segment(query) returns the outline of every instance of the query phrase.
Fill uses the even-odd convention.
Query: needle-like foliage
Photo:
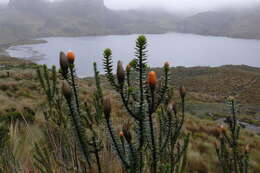
[[[228,97],[227,102],[230,107],[231,112],[231,116],[227,118],[228,124],[228,129],[223,125],[220,126],[218,130],[219,130],[220,134],[219,139],[219,144],[215,142],[215,147],[217,155],[219,160],[220,166],[221,166],[224,173],[248,173],[249,167],[249,156],[250,148],[249,144],[243,147],[239,144],[240,131],[240,127],[236,116],[236,108],[235,101],[233,97]]]
[[[169,86],[170,75],[169,70],[169,63],[164,64],[162,80],[159,87],[157,79],[156,73],[150,70],[147,64],[147,40],[145,36],[139,36],[136,41],[135,54],[136,58],[128,64],[125,70],[124,69],[121,61],[118,62],[117,67],[117,71],[116,78],[113,74],[112,59],[112,51],[109,49],[105,49],[104,54],[103,65],[105,69],[106,75],[110,83],[120,95],[123,104],[128,114],[132,119],[132,120],[122,125],[122,131],[121,136],[115,133],[110,116],[111,111],[105,111],[107,126],[115,151],[117,154],[127,172],[142,172],[147,171],[155,173],[160,171],[169,172],[183,172],[185,165],[186,155],[189,139],[188,135],[183,135],[181,131],[185,116],[184,112],[185,90],[183,86],[180,91],[181,95],[181,114],[179,115],[176,110],[177,108],[172,105],[169,100],[171,100]],[[106,104],[108,108],[105,110],[111,110],[108,103]]]

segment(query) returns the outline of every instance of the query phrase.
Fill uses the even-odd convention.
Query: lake
[[[260,40],[256,40],[236,39],[223,37],[203,36],[191,34],[171,33],[167,34],[145,35],[148,40],[148,62],[151,67],[162,67],[165,61],[169,61],[172,66],[184,66],[188,67],[193,66],[219,66],[229,64],[239,65],[243,64],[251,66],[260,67]],[[39,38],[47,41],[47,43],[30,45],[22,45],[11,47],[7,50],[11,56],[30,59],[40,64],[47,64],[48,66],[59,65],[59,52],[64,51],[73,50],[75,53],[77,58],[75,62],[77,67],[77,74],[82,77],[85,76],[93,76],[93,61],[97,62],[99,70],[103,73],[102,66],[102,56],[104,48],[111,48],[113,52],[113,58],[115,65],[117,60],[122,60],[125,65],[134,58],[135,50],[134,51],[135,41],[138,35],[111,35],[107,36],[98,36],[76,37],[71,38],[63,37]]]

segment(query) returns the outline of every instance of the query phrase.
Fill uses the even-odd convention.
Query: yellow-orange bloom
[[[67,54],[67,58],[69,63],[72,64],[73,64],[75,59],[75,55],[72,51],[68,51]]]
[[[148,83],[151,89],[155,89],[155,87],[157,83],[157,76],[155,72],[153,71],[152,71],[148,73]]]

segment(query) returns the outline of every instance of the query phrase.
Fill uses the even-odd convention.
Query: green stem
[[[101,173],[102,173],[101,168],[100,159],[98,153],[98,149],[96,143],[95,137],[93,135],[92,139],[94,147],[96,160],[97,162],[98,168],[98,172]]]
[[[78,97],[77,92],[75,80],[74,75],[73,67],[74,68],[73,66],[75,65],[70,65],[70,71],[71,75],[72,85],[74,93],[76,103],[78,114],[80,114],[80,110]]]
[[[154,91],[152,90],[151,92],[152,96],[151,111],[150,109],[149,117],[149,121],[151,133],[151,137],[153,150],[152,152],[153,162],[153,173],[156,173],[157,165],[157,153],[155,140],[154,135],[154,129],[153,125],[152,114],[154,111]]]
[[[88,152],[86,148],[87,145],[86,144],[83,136],[85,135],[83,134],[82,133],[80,127],[79,123],[78,125],[78,119],[77,121],[76,116],[73,110],[71,102],[70,103],[67,99],[67,101],[71,114],[71,116],[73,120],[74,126],[75,124],[76,133],[78,137],[81,148],[83,152],[85,158],[90,168],[91,166],[88,156]]]
[[[123,163],[126,169],[130,168],[129,167],[128,163],[127,163],[122,154],[117,143],[112,130],[112,127],[111,127],[109,119],[106,119],[106,123],[111,137],[113,143],[117,152],[119,157]]]

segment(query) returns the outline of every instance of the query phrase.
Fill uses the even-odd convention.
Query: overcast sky
[[[143,7],[152,8],[150,7],[157,8],[163,8],[172,11],[186,11],[184,12],[193,11],[205,11],[217,9],[223,7],[249,7],[253,6],[258,3],[260,4],[260,0],[104,0],[107,7],[114,9],[131,9]],[[8,2],[8,0],[0,0],[0,2]],[[56,1],[54,0],[49,0],[52,1]]]

